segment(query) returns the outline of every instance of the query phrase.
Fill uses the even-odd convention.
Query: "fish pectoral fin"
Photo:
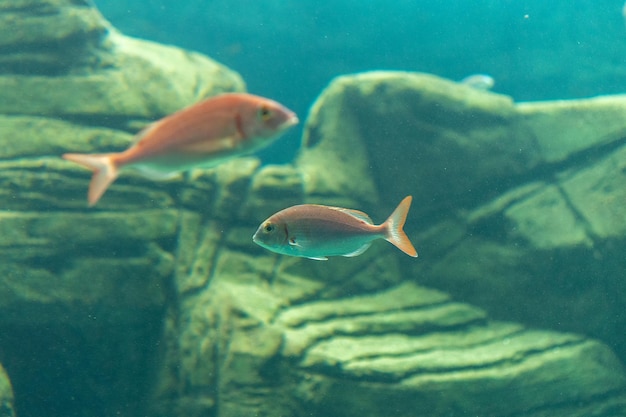
[[[239,147],[240,141],[238,136],[226,136],[212,140],[202,140],[194,141],[183,146],[182,149],[187,153],[193,153],[212,154],[225,151],[234,151]]]
[[[341,256],[348,257],[354,257],[360,255],[364,252],[371,246],[371,242],[368,242],[360,247],[356,250],[350,253],[348,253]]]
[[[328,258],[324,256],[319,256],[321,257],[306,257],[309,259],[321,261],[325,261],[329,259]]]
[[[300,247],[302,246],[298,244],[295,237],[292,237],[288,239],[288,242],[290,246]]]
[[[139,165],[135,165],[137,166],[133,166],[141,175],[149,179],[156,181],[165,181],[173,179],[181,175],[180,171],[174,171],[166,172],[155,169],[145,166]]]

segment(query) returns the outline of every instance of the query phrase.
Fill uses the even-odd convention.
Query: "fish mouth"
[[[293,126],[298,124],[299,120],[297,116],[293,113],[291,113],[284,122],[283,122],[277,127],[276,131],[282,133],[284,132]]]
[[[299,120],[296,114],[295,113],[291,113],[286,121],[285,120],[284,127],[287,128],[296,125],[299,123]]]
[[[261,247],[266,249],[271,250],[267,245],[267,244],[262,241],[264,240],[259,237],[259,233],[255,233],[252,238],[253,242],[257,245]]]

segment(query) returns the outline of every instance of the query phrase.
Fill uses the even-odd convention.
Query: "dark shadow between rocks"
[[[100,318],[84,312],[92,318],[93,325],[77,327],[51,323],[47,326],[7,325],[0,327],[0,360],[5,366],[14,388],[16,415],[21,417],[114,416],[140,416],[146,408],[153,386],[155,364],[160,356],[160,336],[162,332],[162,313],[154,311],[154,316],[132,324],[123,325],[113,322],[102,324]]]

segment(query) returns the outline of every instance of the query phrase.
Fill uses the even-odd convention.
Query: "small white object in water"
[[[464,84],[477,89],[486,91],[491,89],[495,84],[495,80],[490,76],[486,74],[474,74],[466,77],[461,80],[460,83]]]

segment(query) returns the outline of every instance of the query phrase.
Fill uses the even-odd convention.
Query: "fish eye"
[[[264,121],[268,121],[272,116],[272,111],[266,106],[261,106],[261,107],[258,112],[259,117]]]
[[[263,230],[267,233],[274,231],[275,227],[272,223],[266,223],[264,226]]]

